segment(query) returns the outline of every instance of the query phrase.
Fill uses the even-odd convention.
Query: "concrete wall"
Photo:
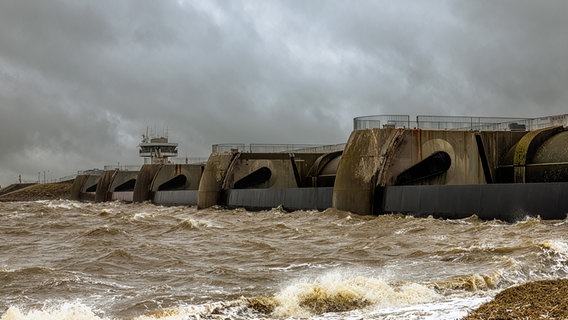
[[[139,173],[138,171],[128,171],[108,170],[103,173],[97,186],[95,201],[100,202],[119,200],[120,201],[131,202],[133,198],[133,189],[128,188],[124,189],[124,184],[130,184],[132,180],[137,180]],[[116,189],[118,188],[122,189],[119,191]]]
[[[240,154],[235,153],[225,152],[218,153],[212,153],[209,158],[205,167],[199,184],[198,201],[198,208],[207,208],[216,205],[220,203],[222,186],[225,176],[234,158]]]
[[[200,182],[198,200],[198,207],[204,208],[214,205],[226,204],[222,194],[230,190],[241,189],[283,189],[312,187],[312,179],[308,177],[308,173],[317,160],[324,153],[237,153],[215,153],[211,155],[206,165]],[[251,195],[249,204],[255,201]],[[240,192],[241,197],[247,192]]]
[[[115,170],[111,170],[113,171],[104,171],[101,176],[97,185],[95,199],[96,202],[104,202],[109,200],[110,196],[110,191],[109,189],[112,182],[117,171]]]
[[[352,132],[350,136],[340,161],[336,177],[333,194],[333,207],[342,210],[363,214],[369,214],[373,212],[373,203],[375,187],[380,176],[387,180],[389,179],[383,175],[389,174],[384,169],[390,167],[394,156],[394,152],[402,141],[403,129],[396,129],[388,128],[386,129],[380,129],[358,130]],[[410,165],[410,161],[406,164]]]
[[[223,183],[223,190],[235,189],[235,183],[248,176],[259,169],[266,168],[270,171],[270,178],[262,183],[249,186],[244,188],[294,188],[311,186],[311,181],[307,176],[310,169],[321,155],[321,153],[300,153],[296,154],[282,153],[241,153],[236,156],[230,166]]]
[[[160,167],[153,180],[150,189],[153,196],[151,200],[156,204],[165,205],[196,205],[199,185],[205,165],[197,164],[168,164]]]
[[[163,165],[159,164],[146,164],[142,166],[138,175],[133,193],[133,202],[141,202],[148,201],[152,199],[151,185],[157,173]]]
[[[199,183],[204,166],[200,165],[180,164],[167,164],[159,166],[150,186],[150,191],[155,192],[160,190],[197,190],[199,187]],[[171,180],[180,177],[183,177],[176,182]]]
[[[133,194],[133,202],[153,201],[156,192],[163,191],[173,191],[192,190],[197,191],[199,187],[201,176],[205,166],[198,164],[145,164],[138,174]]]
[[[526,134],[526,132],[497,131],[486,132],[448,130],[430,130],[385,128],[379,129],[355,130],[351,135],[339,164],[334,191],[333,204],[335,208],[365,214],[376,213],[380,206],[380,195],[376,195],[377,188],[395,185],[399,175],[415,167],[429,157],[438,152],[446,153],[450,160],[449,167],[441,173],[432,175],[412,182],[413,185],[471,185],[490,183],[494,182],[499,161],[510,148]]]
[[[100,175],[78,175],[75,179],[71,191],[71,200],[95,201],[96,187],[100,179]]]

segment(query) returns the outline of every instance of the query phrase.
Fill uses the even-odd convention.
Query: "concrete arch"
[[[159,171],[163,164],[145,164],[141,168],[134,188],[132,202],[142,202],[151,200],[153,195],[152,194],[151,187],[157,172]]]
[[[387,169],[398,149],[396,146],[400,143],[403,137],[404,129],[399,129],[388,128],[383,129],[356,130],[351,133],[338,167],[333,193],[332,203],[334,208],[361,214],[373,214],[376,185],[384,185],[387,180]]]
[[[88,174],[84,175],[78,175],[75,179],[71,191],[71,200],[91,201],[95,201],[95,197],[96,193],[95,191],[101,175],[91,175]]]
[[[226,174],[234,160],[240,153],[231,153],[225,152],[223,153],[215,153],[211,154],[205,166],[204,171],[199,184],[199,189],[197,202],[198,208],[208,208],[212,206],[220,204],[221,197],[221,193]]]

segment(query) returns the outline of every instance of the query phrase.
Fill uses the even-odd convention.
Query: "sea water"
[[[202,210],[188,206],[164,207],[146,203],[88,203],[61,200],[57,201],[15,202],[0,202],[0,319],[326,319],[459,319],[503,289],[530,281],[565,277],[568,272],[568,224],[564,221],[545,221],[532,217],[513,223],[479,220],[475,216],[460,220],[417,218],[401,215],[364,216],[336,210],[287,212],[278,208],[266,211],[229,210],[218,207]]]

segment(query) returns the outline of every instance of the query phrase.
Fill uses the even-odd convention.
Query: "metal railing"
[[[216,144],[212,146],[212,152],[216,153],[219,152],[232,152],[255,153],[281,153],[285,152],[302,153],[307,153],[330,152],[344,149],[345,144],[328,145],[306,144],[231,144]]]
[[[141,165],[105,165],[104,167],[104,171],[118,170],[121,171],[138,171],[141,169]]]
[[[428,129],[451,130],[469,130],[492,131],[516,131],[535,130],[551,126],[559,125],[568,126],[568,114],[551,116],[537,118],[503,117],[484,117],[462,116],[440,116],[418,115],[415,121],[409,121],[410,117],[405,115],[382,115],[366,116],[354,118],[354,130],[391,127],[394,128],[411,128]]]
[[[87,170],[82,170],[77,172],[77,175],[101,175],[103,172],[103,170],[99,169],[91,169]]]
[[[177,157],[175,158],[169,158],[169,163],[174,164],[197,164],[206,163],[208,159],[208,157],[187,157],[185,158],[181,157]]]
[[[354,130],[391,127],[396,128],[410,128],[411,124],[410,117],[409,115],[373,115],[369,116],[365,116],[354,118]]]
[[[509,130],[526,130],[530,119],[526,118],[489,117],[452,116],[430,116],[420,115],[416,117],[416,127],[422,129],[464,130],[496,130],[500,131]]]

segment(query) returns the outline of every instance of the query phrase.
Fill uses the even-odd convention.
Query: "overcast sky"
[[[213,143],[299,143],[332,144],[345,142],[351,131],[353,117],[377,114],[418,114],[533,117],[568,113],[568,0],[454,1],[281,0],[232,1],[106,0],[1,0],[0,7],[0,186],[16,182],[20,173],[23,180],[37,180],[39,174],[51,179],[106,165],[141,164],[137,146],[147,128],[162,133],[167,132],[171,141],[178,142],[180,157],[208,157]]]

